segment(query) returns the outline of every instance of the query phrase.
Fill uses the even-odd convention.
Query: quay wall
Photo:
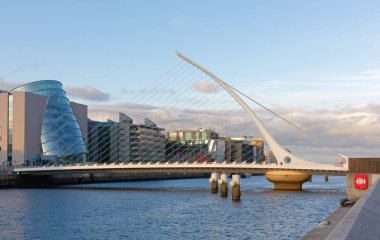
[[[373,186],[378,179],[380,179],[380,158],[365,158],[349,158],[348,162],[347,185],[347,194],[349,199],[357,201],[362,197],[366,195],[368,190]],[[368,189],[356,189],[354,185],[355,185],[355,176],[358,174],[365,174],[368,179]]]
[[[377,180],[376,182],[368,191],[350,210],[330,233],[326,239],[331,240],[343,239],[352,240],[356,239],[379,240],[380,238],[380,229],[379,225],[380,221],[380,180]]]
[[[209,174],[195,173],[167,173],[145,174],[131,174],[103,173],[81,174],[67,174],[45,175],[39,175],[35,176],[31,175],[18,175],[14,173],[12,167],[0,167],[0,188],[12,188],[35,187],[49,187],[62,185],[75,184],[101,183],[110,182],[134,181],[157,180],[175,179],[198,178],[209,177]]]

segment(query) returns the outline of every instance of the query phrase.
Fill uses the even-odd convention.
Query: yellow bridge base
[[[278,171],[266,171],[265,175],[268,181],[272,182],[274,185],[275,190],[302,190],[302,184],[310,179],[311,175],[308,173],[303,172],[299,171],[284,171],[280,170]]]

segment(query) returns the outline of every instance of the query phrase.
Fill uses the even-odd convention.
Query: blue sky
[[[240,88],[248,88],[257,95],[263,95],[260,91],[266,90],[269,84],[275,81],[284,81],[292,83],[316,82],[323,78],[357,75],[364,71],[378,70],[380,63],[380,16],[378,12],[380,5],[379,1],[176,1],[95,1],[91,0],[73,1],[13,1],[1,0],[0,5],[0,47],[1,52],[0,65],[0,73],[6,81],[31,81],[41,79],[56,79],[61,81],[67,86],[79,86],[89,84],[110,94],[117,99],[120,87],[135,89],[152,81],[177,62],[174,51],[178,50],[202,63],[223,79]],[[282,92],[294,91],[294,87],[283,86]],[[309,86],[302,84],[295,91],[308,90]]]
[[[85,0],[23,0],[0,0],[0,78],[3,89],[20,82],[26,82],[43,79],[55,79],[63,82],[64,86],[72,89],[72,99],[79,93],[86,93],[89,97],[83,101],[91,105],[101,104],[110,105],[123,101],[128,91],[144,88],[178,62],[175,49],[200,63],[224,80],[271,107],[285,109],[296,109],[300,112],[312,109],[334,112],[347,111],[348,118],[364,112],[368,122],[379,117],[378,107],[380,103],[380,1],[329,0],[309,1],[297,0],[279,1],[189,1],[135,1],[117,0],[107,1]],[[379,121],[375,120],[376,129],[367,130],[374,134],[380,133]]]

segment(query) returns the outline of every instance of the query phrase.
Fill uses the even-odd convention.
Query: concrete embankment
[[[346,239],[355,240],[353,239],[380,240],[380,180],[377,180],[374,186],[369,190],[367,194],[358,201],[344,217],[339,223],[327,237],[328,240]]]
[[[79,184],[96,183],[130,181],[161,180],[166,179],[177,179],[209,177],[209,174],[204,174],[180,173],[172,174],[174,173],[166,174],[126,174],[104,173],[80,174],[72,174],[68,175],[64,174],[57,174],[53,176],[49,175],[32,176],[26,175],[18,175],[14,173],[12,167],[2,167],[0,170],[0,188],[12,188],[35,187],[48,187],[71,184]]]
[[[345,239],[354,240],[358,239],[379,240],[380,238],[380,180],[378,180],[368,192],[352,207],[342,207],[338,209],[328,217],[315,228],[302,238],[304,240],[314,240],[321,239],[336,240]]]
[[[347,213],[351,208],[352,207],[340,207],[312,230],[303,237],[302,240],[320,240],[325,239],[328,235],[337,225],[341,220]]]

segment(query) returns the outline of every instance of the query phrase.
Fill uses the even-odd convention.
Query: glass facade
[[[117,155],[117,150],[115,144],[111,143],[112,135],[118,135],[117,123],[113,122],[106,122],[88,121],[88,150],[89,154],[88,155],[88,161],[93,162],[103,163],[110,162],[115,155]]]
[[[84,139],[78,123],[74,114],[72,108],[61,83],[54,80],[44,80],[26,84],[12,90],[11,93],[16,92],[31,92],[31,93],[48,97],[48,100],[45,109],[43,119],[41,135],[41,139],[43,155],[48,156],[57,156],[60,162],[64,163],[75,162],[85,162],[87,150]]]

